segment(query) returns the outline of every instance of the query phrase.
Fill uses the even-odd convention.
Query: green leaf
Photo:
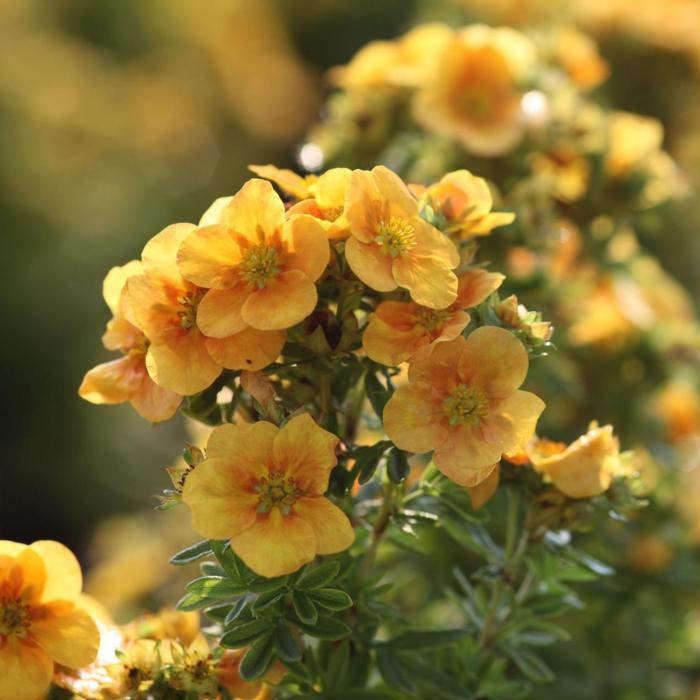
[[[245,592],[245,588],[242,587],[237,583],[226,577],[220,576],[204,576],[189,582],[186,586],[187,591],[196,595],[207,598],[226,598],[238,595]]]
[[[410,472],[410,466],[405,452],[395,447],[394,446],[389,453],[387,464],[387,475],[392,482],[398,484],[403,482],[408,476]]]
[[[377,665],[380,673],[385,682],[391,686],[412,694],[417,694],[417,689],[400,660],[394,655],[384,648],[379,648],[376,653]]]
[[[286,586],[289,577],[286,576],[272,578],[258,577],[249,584],[249,591],[260,593],[279,589]]]
[[[365,391],[374,411],[379,418],[382,419],[384,407],[393,393],[382,384],[373,372],[368,372],[365,376]]]
[[[352,598],[345,592],[338,589],[320,588],[309,591],[308,595],[316,604],[324,608],[335,611],[341,611],[352,607],[353,603]]]
[[[248,603],[248,595],[244,595],[232,605],[224,620],[224,626],[228,627],[236,620],[241,617]]]
[[[310,589],[322,587],[336,579],[340,570],[340,563],[336,561],[328,561],[314,568],[305,570],[296,582],[295,587],[301,589]]]
[[[314,603],[305,593],[298,591],[292,591],[292,603],[295,611],[298,617],[303,623],[312,625],[317,623],[318,618],[318,611]]]
[[[291,632],[287,624],[282,620],[278,620],[275,636],[275,645],[279,658],[286,663],[290,663],[298,661],[302,658],[302,652],[301,648]]]
[[[228,576],[237,581],[244,581],[244,570],[240,562],[230,547],[227,541],[210,540],[211,549],[220,564]]]
[[[177,553],[169,560],[172,565],[181,566],[191,563],[207,555],[212,553],[211,544],[209,540],[203,540],[182,550]]]
[[[239,667],[239,672],[242,679],[249,681],[255,680],[263,676],[270,666],[275,654],[275,634],[271,631],[257,639],[243,658]]]
[[[233,606],[230,604],[226,603],[224,604],[219,604],[206,608],[205,615],[209,618],[223,624]]]
[[[352,471],[358,475],[358,480],[360,484],[365,484],[372,478],[385,451],[392,446],[391,441],[386,440],[382,440],[371,446],[362,446],[355,449],[352,456],[356,459]]]
[[[211,600],[192,593],[188,593],[180,599],[176,605],[176,609],[185,612],[195,611],[203,608],[210,604]]]
[[[243,623],[238,625],[223,635],[220,640],[221,646],[235,649],[249,645],[260,637],[267,634],[271,634],[275,624],[274,620],[267,618],[262,618]]]
[[[288,592],[287,588],[281,588],[283,589],[272,590],[261,593],[252,605],[252,609],[256,614],[270,607],[282,599]]]
[[[465,628],[452,628],[454,629],[431,630],[410,630],[401,634],[383,643],[394,650],[422,650],[451,644],[465,637],[470,631]]]
[[[340,620],[331,617],[319,616],[315,624],[298,623],[299,628],[310,636],[320,639],[335,641],[346,637],[350,635],[351,631],[350,627]]]
[[[324,690],[331,690],[343,686],[349,669],[350,661],[350,645],[348,641],[344,639],[332,652],[327,668],[324,673]]]
[[[504,648],[506,652],[526,677],[535,682],[541,683],[554,681],[555,676],[551,670],[540,658],[530,651],[514,648],[509,646]]]

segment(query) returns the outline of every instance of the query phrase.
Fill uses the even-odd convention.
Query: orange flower
[[[600,55],[595,41],[571,25],[567,25],[556,28],[552,36],[552,50],[554,60],[559,63],[576,85],[585,90],[592,89],[607,79],[610,73],[609,65]]]
[[[459,264],[459,254],[449,239],[420,217],[418,203],[398,176],[383,166],[377,166],[371,171],[356,170],[352,172],[347,196],[346,213],[352,235],[346,243],[345,252],[348,263],[356,275],[371,288],[381,292],[391,291],[400,286],[408,289],[413,300],[422,305],[434,309],[446,308],[455,301],[457,293],[457,278],[452,270]]]
[[[79,564],[72,553],[62,545],[53,541],[38,541],[29,546],[2,540],[0,544],[0,698],[11,700],[35,700],[45,694],[50,685],[56,663],[74,669],[91,664],[96,658],[100,637],[98,629],[92,618],[78,604],[82,586],[82,576]]]
[[[467,170],[459,170],[447,174],[437,183],[427,188],[415,185],[410,188],[420,199],[421,208],[428,206],[436,216],[444,221],[444,225],[437,224],[447,235],[455,235],[459,238],[464,239],[490,234],[494,228],[512,223],[516,215],[508,212],[491,212],[493,201],[490,189],[484,179],[474,176]]]
[[[113,315],[102,338],[104,346],[111,350],[119,350],[125,355],[121,358],[99,365],[87,372],[78,391],[81,397],[95,404],[114,404],[129,401],[138,413],[149,421],[156,422],[167,420],[176,412],[182,397],[178,394],[155,384],[146,370],[145,358],[149,343],[143,332],[127,320],[125,308],[128,300],[124,290],[127,278],[142,273],[142,264],[138,261],[132,261],[123,266],[111,268],[103,283],[103,296]]]
[[[300,200],[289,209],[289,214],[309,214],[319,221],[329,239],[338,240],[347,238],[350,233],[347,219],[345,215],[345,201],[351,173],[348,168],[333,168],[318,176],[310,175],[303,178],[290,170],[279,169],[271,165],[262,166],[250,165],[249,169],[258,175],[275,183],[285,192]]]
[[[416,120],[428,130],[458,140],[468,151],[485,156],[497,156],[508,152],[522,137],[524,123],[521,116],[521,99],[523,93],[519,85],[535,63],[535,49],[529,39],[512,29],[472,25],[456,33],[440,55],[435,77],[416,93],[413,105],[413,113]]]
[[[129,320],[142,329],[151,342],[146,355],[146,366],[151,377],[159,385],[187,396],[207,388],[219,375],[222,367],[233,369],[260,369],[275,360],[284,344],[285,334],[281,332],[264,332],[230,320],[236,313],[212,303],[204,303],[207,291],[183,278],[176,264],[177,251],[181,243],[196,227],[190,224],[174,224],[161,231],[145,245],[142,256],[144,274],[130,277],[127,282]],[[202,333],[202,326],[206,326],[207,334]]]
[[[301,321],[314,310],[317,300],[316,281],[323,273],[329,261],[330,251],[324,230],[316,219],[307,215],[285,216],[284,204],[267,180],[251,179],[229,200],[223,200],[205,215],[199,227],[184,238],[177,256],[179,269],[185,279],[208,290],[202,300],[197,319],[200,329],[207,335],[219,337],[239,332],[248,326],[265,331],[286,329]]]
[[[281,430],[265,420],[250,424],[224,425],[213,430],[207,446],[207,459],[198,465],[188,477],[183,490],[183,500],[191,508],[193,525],[203,536],[213,539],[230,539],[232,549],[249,567],[262,576],[273,577],[294,572],[317,555],[337,553],[349,547],[354,539],[354,533],[346,514],[323,496],[328,484],[330,471],[336,463],[335,447],[339,439],[316,425],[308,414],[293,417]]]
[[[433,459],[437,467],[452,480],[464,486],[474,486],[488,478],[504,453],[517,452],[532,435],[538,418],[545,405],[536,395],[519,389],[527,374],[528,358],[524,346],[513,334],[501,328],[486,326],[474,330],[466,340],[462,337],[439,345],[428,359],[409,366],[409,384],[399,387],[384,409],[384,428],[390,439],[401,449],[418,453],[434,450]]]
[[[458,279],[458,295],[456,301],[446,309],[436,310],[421,306],[413,302],[386,301],[379,304],[371,318],[363,336],[363,347],[372,360],[390,366],[396,366],[406,361],[415,362],[427,359],[438,343],[449,341],[459,336],[470,321],[470,316],[465,310],[481,303],[496,289],[500,286],[505,277],[498,273],[490,273],[477,267],[464,273]]]

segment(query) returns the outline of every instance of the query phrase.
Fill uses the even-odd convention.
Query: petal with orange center
[[[389,203],[394,214],[408,218],[417,217],[419,212],[417,201],[401,178],[396,174],[384,166],[379,165],[373,168],[371,172],[376,187],[381,198]]]
[[[173,327],[174,320],[179,320],[177,314],[181,307],[177,301],[178,295],[183,292],[185,283],[182,279],[176,287],[166,281],[148,277],[144,275],[138,275],[128,278],[126,286],[126,293],[128,300],[126,307],[126,317],[129,322],[142,330],[151,342],[155,343],[166,342],[173,332]]]
[[[181,284],[181,276],[177,263],[178,250],[181,244],[196,227],[192,224],[179,223],[171,225],[162,230],[147,242],[142,252],[142,258],[144,273],[149,276],[166,280],[172,284],[177,285]]]
[[[496,398],[504,398],[519,388],[525,379],[528,369],[528,356],[525,348],[518,338],[509,331],[495,326],[485,326],[478,328],[469,335],[459,360],[459,373],[464,382],[473,383],[485,390],[489,396]]]
[[[461,425],[451,428],[446,439],[435,451],[433,458],[436,465],[440,471],[457,483],[464,484],[464,480],[473,472],[483,470],[499,461],[503,452],[500,444],[487,441],[478,426]]]
[[[224,459],[209,458],[197,465],[193,471],[187,475],[182,493],[183,500],[191,511],[192,524],[195,530],[205,537],[211,539],[224,539],[240,533],[255,523],[259,497],[253,490],[254,483],[245,465],[235,458]]]
[[[273,464],[272,458],[274,441],[280,429],[269,421],[258,421],[253,423],[224,424],[215,428],[209,437],[206,448],[207,457],[228,460],[235,458],[237,465],[246,470],[250,478],[258,478],[266,476]]]
[[[337,506],[327,499],[322,497],[314,498],[301,498],[294,505],[293,509],[296,514],[310,524],[316,537],[316,548],[317,554],[322,555],[334,554],[345,550],[351,546],[355,539],[355,534],[347,515]]]
[[[132,260],[124,265],[112,267],[107,274],[103,282],[103,297],[113,316],[117,316],[119,313],[121,295],[127,279],[131,276],[143,273],[143,265],[140,260]]]
[[[250,292],[250,288],[242,282],[229,289],[210,289],[202,298],[197,308],[197,325],[203,334],[210,338],[225,338],[244,330],[247,326],[242,317],[241,312],[242,307]]]
[[[240,278],[237,269],[242,257],[242,252],[233,229],[221,224],[216,224],[193,230],[183,241],[177,252],[177,264],[182,277],[201,287],[219,289],[227,289],[239,283]]]
[[[460,336],[451,341],[442,343],[436,346],[427,360],[409,364],[409,382],[425,382],[436,388],[440,393],[445,393],[455,387],[460,381],[458,370],[458,363],[466,345],[466,340]]]
[[[480,216],[489,212],[492,205],[492,196],[486,181],[482,178],[476,177],[469,171],[464,169],[447,173],[437,185],[430,189],[431,194],[450,219],[459,218],[466,214],[470,216]]]
[[[345,253],[348,264],[356,276],[363,282],[376,291],[385,292],[393,291],[397,286],[392,270],[393,257],[383,252],[379,245],[362,243],[352,235],[347,241],[345,248]]]
[[[471,318],[468,313],[461,311],[452,312],[450,319],[443,326],[439,327],[439,335],[432,334],[433,339],[429,340],[431,336],[425,335],[426,344],[419,345],[409,360],[412,362],[419,362],[428,358],[435,350],[438,344],[449,342],[461,336],[462,331],[469,325]]]
[[[149,347],[146,357],[146,367],[151,378],[160,386],[183,395],[191,395],[207,388],[219,375],[222,367],[210,356],[207,350],[204,336],[196,329],[190,329],[167,344],[157,345],[153,344]]]
[[[302,414],[294,417],[281,428],[273,442],[273,457],[275,469],[283,472],[287,478],[294,478],[306,496],[321,496],[327,488],[330,472],[337,462],[336,449],[339,440],[335,435],[319,427],[309,414]]]
[[[419,304],[432,309],[445,309],[455,301],[457,293],[457,279],[455,274],[438,259],[432,256],[423,256],[411,252],[407,255],[398,257],[393,261],[392,268],[393,276],[397,284],[409,290],[412,299]]]
[[[118,359],[98,365],[87,372],[78,390],[79,395],[84,399],[95,404],[114,404],[129,401],[139,389],[146,373],[143,357],[134,357],[126,355]]]
[[[63,601],[56,601],[40,607],[33,616],[30,632],[32,636],[51,657],[57,663],[75,669],[89,665],[95,661],[100,641],[100,634],[96,624],[88,613],[74,604]]]
[[[134,409],[144,418],[153,423],[158,423],[169,419],[175,414],[182,401],[182,395],[159,386],[145,373],[139,388],[131,398],[131,403]]]
[[[545,403],[536,395],[522,390],[517,390],[498,405],[496,410],[510,419],[515,429],[515,445],[507,450],[508,455],[521,453],[525,452],[527,444],[534,435],[537,422],[545,407]]]
[[[443,411],[441,397],[435,393],[429,384],[413,383],[398,388],[386,404],[383,414],[384,430],[395,445],[401,449],[416,453],[425,453],[438,447],[444,442],[448,434],[446,417]]]
[[[54,669],[54,663],[48,654],[38,646],[27,643],[21,642],[15,638],[10,638],[6,643],[0,646],[0,698],[11,700],[36,700],[43,697],[49,689]]]
[[[257,522],[242,533],[231,538],[232,549],[253,571],[259,575],[271,578],[292,573],[313,559],[316,553],[316,537],[310,524],[298,516],[292,515],[283,516],[277,508],[273,508],[268,514],[259,515]]]
[[[486,300],[494,291],[500,287],[506,276],[499,273],[492,273],[480,268],[475,268],[467,271],[459,276],[458,281],[458,292],[454,307],[462,309],[470,308],[479,304]]]
[[[283,229],[283,237],[288,241],[290,249],[283,259],[284,268],[290,270],[301,270],[311,281],[315,281],[321,276],[328,265],[330,258],[330,249],[325,231],[319,221],[312,216],[305,214],[300,214],[292,217]]]
[[[315,308],[318,297],[315,284],[301,270],[288,270],[268,280],[264,288],[253,290],[245,301],[242,310],[242,317],[247,324],[260,330],[284,330],[304,320]]]
[[[41,600],[46,601],[60,600],[67,601],[74,601],[79,597],[82,587],[82,574],[80,565],[74,554],[66,547],[58,542],[50,540],[40,540],[31,544],[30,549],[38,554],[43,561],[46,572],[46,581]]]
[[[265,331],[247,326],[244,330],[227,338],[207,338],[206,343],[210,356],[227,369],[256,371],[266,367],[276,360],[283,348],[287,334],[283,331]]]
[[[374,361],[389,366],[397,366],[411,358],[418,348],[418,342],[424,334],[423,329],[415,325],[409,330],[402,330],[383,321],[376,313],[371,319],[363,334],[362,343],[366,353]]]
[[[239,236],[243,237],[252,243],[257,244],[273,237],[284,223],[285,215],[285,209],[282,201],[268,181],[254,178],[247,181],[239,191],[234,195],[229,204],[221,213],[222,222],[231,228]]]

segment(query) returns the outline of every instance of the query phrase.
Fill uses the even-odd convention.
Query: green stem
[[[372,568],[380,542],[389,524],[393,508],[393,484],[388,483],[383,486],[383,499],[372,532],[369,546],[364,556],[361,566],[361,573],[363,578],[367,578]]]

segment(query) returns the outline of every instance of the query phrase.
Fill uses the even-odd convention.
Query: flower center
[[[486,397],[482,391],[477,388],[463,384],[461,384],[450,391],[449,396],[444,400],[443,405],[445,414],[448,418],[449,424],[453,426],[460,425],[478,425],[480,421],[486,414],[487,402]]]
[[[263,478],[258,481],[254,489],[259,494],[259,502],[256,510],[261,513],[268,513],[275,507],[279,508],[283,515],[288,515],[291,509],[296,500],[303,495],[301,490],[294,479],[286,478],[282,473],[271,473],[268,478]]]
[[[331,222],[335,222],[341,215],[344,211],[344,206],[339,206],[335,207],[332,207],[321,210],[321,214],[324,220]]]
[[[418,323],[425,328],[427,332],[431,333],[451,319],[453,314],[449,309],[435,310],[424,307],[419,307],[416,312],[415,317]]]
[[[272,246],[263,243],[252,247],[246,250],[239,265],[240,274],[243,280],[261,289],[265,287],[269,279],[277,276],[280,272],[279,266],[280,262],[279,255],[276,249]]]
[[[414,227],[410,222],[403,218],[399,217],[392,217],[389,219],[380,221],[376,229],[376,236],[375,241],[383,248],[384,252],[396,257],[415,247],[416,243],[414,233]]]
[[[196,325],[197,308],[206,290],[197,288],[196,290],[185,292],[176,299],[182,308],[176,313],[180,320],[180,326],[184,329],[190,329]]]
[[[24,605],[20,600],[0,600],[0,638],[6,637],[11,635],[24,636],[29,628],[30,624],[30,615],[28,606]]]

